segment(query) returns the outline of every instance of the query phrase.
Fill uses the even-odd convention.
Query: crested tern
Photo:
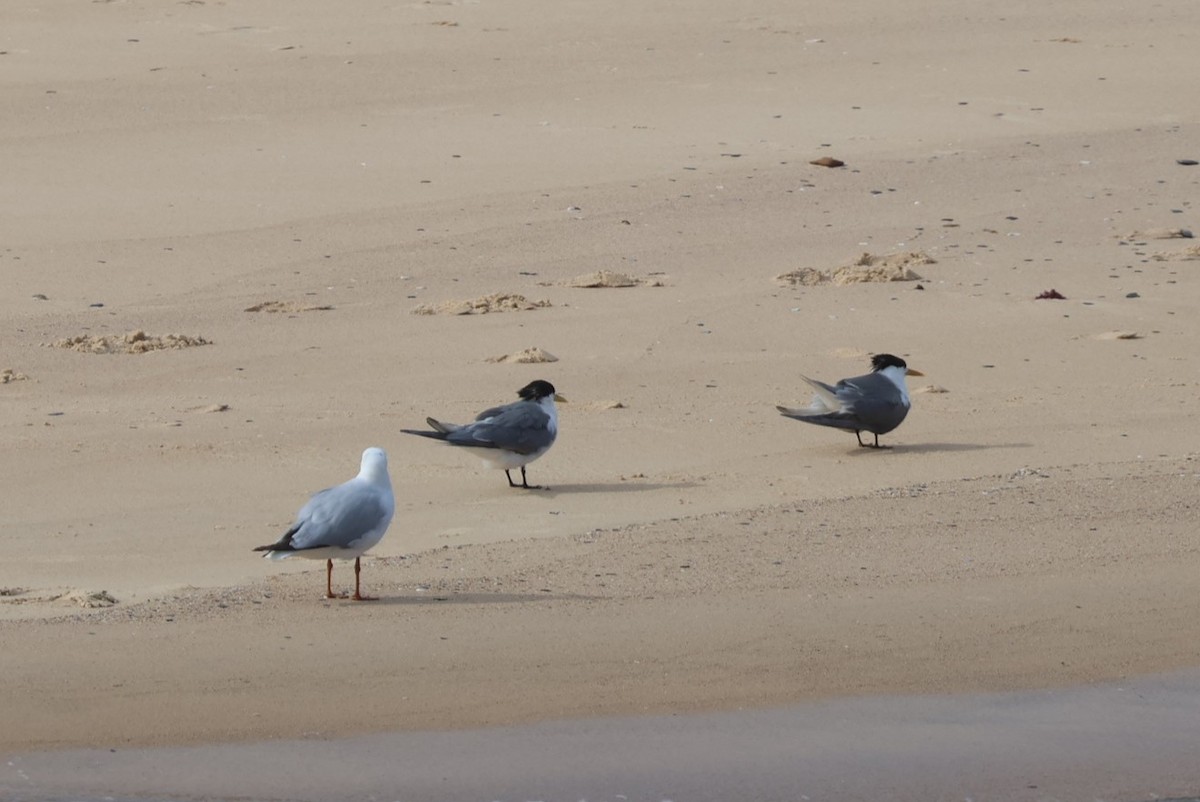
[[[517,391],[521,400],[480,412],[473,422],[462,425],[442,422],[430,417],[425,420],[433,431],[402,429],[403,433],[436,439],[453,446],[464,448],[480,457],[488,467],[504,470],[510,487],[540,489],[527,483],[525,466],[544,455],[555,442],[558,428],[555,401],[566,401],[548,381],[536,380]],[[519,485],[513,481],[510,470],[520,468],[522,481]]]
[[[808,423],[854,431],[860,447],[887,448],[879,445],[878,436],[895,430],[905,418],[911,406],[905,380],[905,375],[924,376],[921,372],[907,367],[905,360],[890,354],[875,354],[871,360],[871,373],[841,380],[833,386],[801,376],[815,391],[811,404],[804,408],[776,407],[784,416]],[[862,430],[874,434],[874,445],[864,443],[861,438]]]

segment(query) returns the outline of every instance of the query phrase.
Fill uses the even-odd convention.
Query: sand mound
[[[212,342],[202,337],[177,334],[149,335],[140,329],[125,334],[111,335],[81,335],[59,340],[49,344],[52,347],[99,354],[110,353],[136,354],[160,350],[174,350],[211,344]]]
[[[921,276],[911,269],[915,265],[935,264],[935,260],[923,252],[913,251],[885,255],[881,256],[865,252],[852,262],[829,271],[823,271],[812,268],[802,268],[775,277],[779,283],[790,286],[813,286],[830,283],[840,286],[859,283],[866,283],[921,280]]]
[[[940,385],[929,384],[914,389],[910,392],[924,394],[938,394],[949,393],[948,389]]]
[[[12,369],[5,369],[0,372],[0,384],[7,384],[11,382],[28,380],[28,378],[25,374],[15,371]]]
[[[63,590],[59,589],[34,589],[19,587],[2,587],[0,591],[0,603],[19,605],[36,604],[72,605],[88,609],[100,609],[118,605],[120,601],[106,590],[93,591],[84,589]]]
[[[491,357],[484,360],[490,363],[527,364],[549,363],[558,361],[558,357],[538,347],[532,347],[511,354]]]
[[[204,414],[225,412],[231,409],[230,404],[220,403],[205,405],[188,408],[185,411],[193,413],[200,413]]]
[[[664,284],[658,279],[638,277],[623,273],[606,270],[602,270],[578,276],[566,283],[566,286],[577,288],[620,288],[640,286],[660,287]]]
[[[776,280],[782,284],[796,286],[812,286],[830,283],[832,275],[828,272],[805,267],[777,276]]]
[[[911,269],[913,265],[926,265],[936,263],[933,259],[923,252],[913,251],[880,256],[864,252],[854,263],[833,270],[832,280],[835,285],[869,282],[909,281],[922,279],[919,275]]]
[[[97,591],[78,590],[66,594],[63,598],[82,607],[90,609],[111,607],[117,604],[118,600],[105,590]]]
[[[1130,241],[1158,239],[1192,238],[1194,233],[1189,230],[1180,228],[1175,228],[1161,227],[1142,230],[1134,230],[1127,234],[1118,236],[1119,240]]]
[[[1170,252],[1159,252],[1154,254],[1151,258],[1157,261],[1185,261],[1200,260],[1200,245],[1192,245],[1180,251]]]
[[[247,307],[244,311],[248,312],[295,313],[313,311],[325,311],[334,309],[333,305],[321,305],[290,301],[267,301]]]
[[[495,293],[469,300],[453,300],[434,305],[422,304],[412,309],[412,314],[423,315],[467,315],[509,311],[525,311],[552,306],[549,300],[530,301],[522,295],[509,293]]]
[[[626,409],[627,405],[619,400],[611,399],[606,399],[589,402],[585,402],[578,407],[587,410],[594,410],[598,411],[620,409]]]
[[[1141,339],[1142,335],[1136,331],[1118,330],[1116,331],[1111,331],[1099,334],[1095,338],[1101,340],[1126,340]]]

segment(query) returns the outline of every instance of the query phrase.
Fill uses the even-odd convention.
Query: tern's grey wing
[[[837,397],[842,404],[842,416],[855,419],[862,429],[877,434],[884,434],[896,428],[906,416],[909,408],[896,386],[884,376],[872,373],[839,381],[835,389]]]
[[[475,421],[483,421],[489,418],[494,418],[503,415],[512,408],[521,406],[525,402],[521,401],[517,401],[509,404],[490,408],[481,412],[475,417]]]
[[[872,373],[840,380],[834,388],[834,392],[843,403],[857,402],[866,398],[891,398],[899,402],[901,396],[899,391],[893,383],[884,376],[876,373]]]
[[[523,454],[532,453],[548,447],[555,440],[555,433],[548,428],[549,416],[539,405],[525,401],[521,401],[484,411],[475,422],[448,433],[446,441],[455,445],[501,449]]]
[[[324,547],[349,548],[357,541],[377,528],[387,520],[393,509],[393,503],[385,490],[372,483],[351,481],[345,484],[317,492],[299,512],[291,542],[292,549],[299,550]]]
[[[813,388],[814,394],[809,406],[804,408],[790,408],[782,406],[777,406],[778,410],[786,416],[813,422],[813,418],[841,412],[843,405],[843,401],[838,395],[838,388],[817,380],[801,375],[801,379]]]

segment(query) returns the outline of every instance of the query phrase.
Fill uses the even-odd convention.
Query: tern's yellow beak
[[[566,403],[567,399],[561,395],[555,392],[554,399],[555,401],[561,403]]]
[[[906,376],[912,376],[923,377],[926,375],[918,370],[911,368],[906,368]]]

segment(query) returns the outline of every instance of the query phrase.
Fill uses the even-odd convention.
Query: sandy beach
[[[0,141],[3,145],[0,340],[0,646],[0,754],[35,760],[91,749],[185,748],[498,728],[613,717],[763,712],[841,700],[1070,690],[1200,668],[1197,402],[1200,397],[1200,166],[1195,3],[971,6],[943,2],[840,4],[425,2],[344,8],[319,2],[13,2],[0,11]],[[366,446],[386,448],[397,505],[390,532],[362,562],[370,603],[323,599],[323,564],[263,561],[251,549],[278,539],[310,493],[350,478]],[[462,422],[544,378],[562,393],[559,442],[528,473],[545,491],[516,490],[468,454],[399,432],[432,417]],[[809,402],[800,374],[828,381],[864,373],[877,352],[897,353],[925,375],[908,380],[914,409],[881,450],[859,449],[851,435],[782,418],[774,407]],[[1158,790],[1179,796],[1200,792],[1199,774]],[[352,590],[352,568],[336,564],[334,586]],[[1139,793],[1117,782],[1087,793]],[[9,765],[0,792],[22,787]]]

